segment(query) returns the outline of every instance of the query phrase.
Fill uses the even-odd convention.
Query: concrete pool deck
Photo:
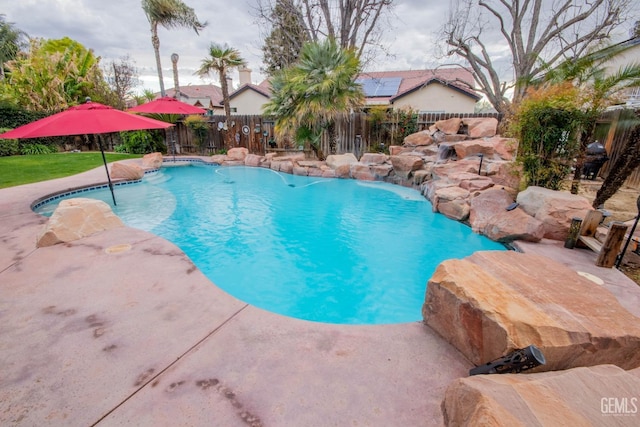
[[[459,352],[421,322],[380,326],[355,326],[314,323],[279,316],[245,304],[215,287],[174,244],[149,233],[125,227],[97,234],[74,242],[36,249],[36,237],[46,219],[32,212],[29,205],[36,199],[66,189],[104,182],[104,167],[71,177],[0,190],[0,425],[103,425],[336,426],[388,426],[443,425],[440,405],[446,388],[455,378],[466,377],[472,365]],[[594,267],[595,255],[587,250],[564,250],[559,243],[521,244],[522,250],[540,253],[600,279],[634,315],[640,316],[640,292],[634,283],[617,270]]]

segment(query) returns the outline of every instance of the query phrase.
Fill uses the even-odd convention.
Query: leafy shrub
[[[123,144],[119,144],[119,145],[114,146],[113,150],[117,153],[128,153],[127,148],[128,147]]]
[[[0,157],[5,156],[10,156],[20,154],[19,143],[17,139],[0,139]],[[8,131],[11,129],[5,128],[0,128],[0,134]]]
[[[522,165],[526,187],[533,185],[556,190],[561,189],[562,182],[570,171],[571,165],[578,149],[577,131],[583,119],[583,114],[578,108],[575,103],[576,96],[574,88],[566,85],[556,85],[531,91],[517,112],[513,124],[515,133],[519,138],[518,162]]]
[[[375,142],[369,145],[368,152],[371,153],[382,153],[389,154],[389,147],[383,143],[381,143]]]
[[[208,145],[209,125],[207,121],[203,116],[195,115],[189,115],[184,121],[184,123],[191,131],[197,146],[200,154],[204,154],[205,149]]]
[[[159,152],[166,153],[166,147],[163,140],[161,132],[152,130],[141,130],[137,131],[121,132],[120,136],[122,143],[114,148],[115,151],[119,153],[140,154],[146,154],[154,152]]]
[[[390,145],[401,145],[405,137],[418,131],[418,114],[414,111],[410,109],[390,110],[383,106],[377,106],[371,108],[368,114],[371,125],[371,145],[379,148],[371,150],[378,152],[385,151],[383,147],[387,147]]]
[[[25,110],[20,107],[5,101],[0,101],[0,128],[7,128],[12,129],[45,117],[48,115],[43,112],[36,112]]]
[[[43,144],[25,144],[21,149],[21,155],[34,155],[51,154],[56,152],[48,146]]]

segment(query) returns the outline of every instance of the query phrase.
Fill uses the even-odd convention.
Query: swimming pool
[[[278,173],[269,169],[245,167],[224,167],[193,164],[188,166],[162,168],[159,172],[147,175],[141,183],[115,188],[118,207],[112,207],[127,225],[149,231],[174,243],[186,253],[198,268],[218,286],[243,301],[273,312],[306,320],[345,324],[380,324],[420,321],[426,285],[437,265],[445,259],[465,257],[478,250],[505,250],[504,246],[472,232],[469,227],[432,212],[431,205],[418,191],[386,183],[304,177]],[[83,192],[80,197],[98,198],[112,205],[108,189]],[[37,207],[37,213],[50,214],[60,200]]]

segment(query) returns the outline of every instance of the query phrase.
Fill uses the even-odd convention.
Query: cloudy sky
[[[57,39],[67,36],[81,43],[103,58],[103,63],[128,54],[134,60],[145,89],[159,90],[148,22],[138,0],[17,0],[4,4],[1,13],[6,14],[5,18],[30,36]],[[259,72],[262,65],[260,46],[262,37],[254,16],[255,0],[185,0],[186,4],[193,8],[201,21],[208,21],[208,26],[197,36],[193,30],[183,29],[168,30],[159,28],[160,46],[166,87],[173,87],[170,56],[173,52],[179,54],[180,85],[210,83],[218,84],[215,77],[203,80],[192,74],[206,56],[210,42],[225,43],[239,50],[252,70],[252,81],[257,84],[265,77]],[[445,19],[448,6],[446,1],[428,2],[417,0],[398,0],[386,28],[385,43],[395,55],[391,58],[385,57],[372,67],[378,70],[411,69],[429,68],[436,64],[431,56],[432,36],[439,22]],[[425,7],[426,2],[438,5]],[[237,73],[233,79],[237,83]]]
[[[134,60],[144,87],[155,91],[159,90],[148,22],[138,0],[16,0],[5,2],[0,13],[6,14],[5,18],[30,36],[57,39],[67,36],[94,50],[95,54],[103,58],[103,63],[128,55]],[[179,73],[181,85],[211,83],[218,84],[216,77],[203,80],[193,74],[207,54],[211,42],[226,44],[239,50],[252,70],[252,82],[259,83],[265,77],[259,72],[262,65],[260,45],[262,38],[254,14],[256,0],[185,0],[186,4],[193,8],[201,21],[208,21],[208,26],[197,36],[193,30],[159,28],[160,49],[166,88],[173,87],[170,57],[172,53],[180,54]],[[394,9],[388,23],[384,22],[385,30],[384,43],[395,56],[381,57],[377,63],[369,65],[368,69],[377,71],[433,68],[439,64],[434,57],[435,33],[448,16],[449,2],[441,0],[396,0]],[[496,54],[506,47],[498,44]],[[237,84],[237,73],[233,78]]]

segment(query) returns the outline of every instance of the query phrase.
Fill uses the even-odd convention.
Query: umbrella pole
[[[109,186],[111,193],[114,205],[115,206],[117,206],[112,183],[108,169],[107,163],[103,147],[101,139],[98,137],[99,146],[101,151],[103,162],[104,164]]]

